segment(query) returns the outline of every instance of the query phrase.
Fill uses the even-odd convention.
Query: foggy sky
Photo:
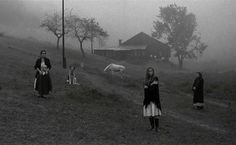
[[[75,13],[82,17],[95,17],[102,27],[107,30],[110,36],[107,42],[107,46],[114,46],[118,45],[118,39],[122,39],[124,41],[136,34],[142,31],[150,35],[153,29],[153,22],[158,14],[160,6],[166,6],[173,3],[182,6],[187,6],[188,10],[196,15],[198,25],[197,30],[201,33],[202,39],[209,46],[204,55],[204,59],[222,59],[227,53],[227,57],[235,61],[236,51],[236,19],[234,15],[236,12],[236,1],[232,0],[65,0],[65,6],[67,10],[73,9],[73,13]],[[54,36],[39,28],[40,22],[45,14],[61,10],[61,0],[0,0],[0,32],[3,31],[14,36],[34,37],[40,40],[48,39],[55,40]],[[70,45],[73,47],[78,47],[77,44]]]

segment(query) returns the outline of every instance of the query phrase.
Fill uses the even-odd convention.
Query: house
[[[170,48],[165,44],[155,39],[148,35],[143,32],[141,32],[126,41],[122,43],[121,39],[120,41],[119,39],[119,46],[111,48],[95,48],[94,51],[95,54],[113,58],[116,59],[122,60],[137,59],[146,59],[152,57],[158,59],[162,59],[169,60],[170,54]]]

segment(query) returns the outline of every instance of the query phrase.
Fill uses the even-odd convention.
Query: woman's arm
[[[37,70],[41,75],[42,73],[42,72],[38,67]]]
[[[197,79],[195,79],[193,85],[192,86],[192,90],[195,91],[197,87]]]
[[[148,95],[148,89],[149,87],[147,83],[145,82],[143,82],[143,86],[144,94],[144,100],[143,102],[144,106],[146,103],[146,99]]]
[[[40,65],[39,62],[40,64],[40,59],[37,59],[34,66],[35,70],[40,69]]]
[[[157,85],[158,86],[159,85],[159,81],[157,77],[155,77],[153,82],[151,83],[151,87],[153,85]]]
[[[146,89],[144,85],[144,95],[143,106],[147,107],[148,103],[148,87],[146,85]]]
[[[153,82],[151,83],[150,87],[150,91],[153,97],[154,96],[159,97],[159,81],[157,77],[155,77]]]
[[[34,67],[35,69],[35,70],[39,72],[39,74],[42,74],[42,71],[40,69],[40,59],[37,59],[37,60]]]
[[[47,66],[50,71],[51,67],[51,64],[49,59],[47,59],[48,64],[47,65]]]

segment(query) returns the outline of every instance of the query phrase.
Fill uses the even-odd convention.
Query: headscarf
[[[202,73],[201,72],[197,72],[197,73],[199,76],[199,78],[202,78]]]

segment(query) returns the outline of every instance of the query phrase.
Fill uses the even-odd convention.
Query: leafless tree
[[[90,20],[86,18],[80,18],[79,16],[75,15],[71,15],[68,22],[68,26],[70,30],[70,35],[72,38],[76,38],[79,42],[81,52],[83,56],[84,58],[85,56],[85,52],[83,48],[83,42],[88,39],[89,39],[89,24]]]
[[[47,14],[41,23],[40,27],[44,28],[48,31],[52,33],[57,39],[57,44],[56,42],[57,49],[59,49],[59,45],[60,39],[62,36],[62,19],[60,14],[56,12],[52,13],[54,14],[49,15]],[[65,34],[68,34],[69,30],[67,26],[67,25],[66,23],[65,30]],[[66,22],[68,22],[67,19],[66,17]]]
[[[108,37],[108,33],[101,28],[98,22],[95,22],[97,21],[93,18],[89,19],[89,37],[91,44],[91,53],[93,54],[94,52],[93,47],[94,39],[96,38],[100,39]]]

